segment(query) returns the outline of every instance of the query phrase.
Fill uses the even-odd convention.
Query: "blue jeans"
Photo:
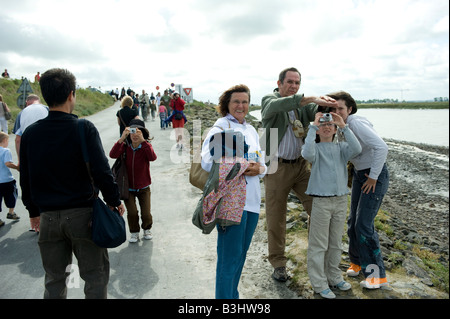
[[[160,112],[160,126],[161,130],[163,128],[167,128],[168,126],[168,125],[165,121],[166,117],[166,113],[164,112]]]
[[[218,233],[217,250],[216,284],[215,295],[216,299],[239,299],[238,286],[244,264],[246,259],[246,255],[259,219],[259,214],[250,212],[244,210],[240,224],[226,227],[217,226]]]
[[[380,249],[379,238],[374,226],[374,220],[380,208],[383,198],[387,191],[389,184],[389,173],[385,163],[378,178],[374,193],[365,194],[361,191],[362,186],[367,179],[365,175],[370,173],[370,169],[354,171],[353,177],[350,212],[348,220],[349,254],[351,262],[355,264],[360,265],[366,278],[370,276],[380,278],[386,277],[384,264]]]

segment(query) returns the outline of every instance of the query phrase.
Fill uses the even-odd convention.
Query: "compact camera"
[[[319,118],[319,122],[331,122],[333,119],[331,114],[329,113],[324,113],[320,119]]]
[[[136,128],[130,128],[130,134],[135,134],[136,132]]]

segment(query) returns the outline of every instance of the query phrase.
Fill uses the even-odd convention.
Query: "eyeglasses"
[[[318,125],[320,126],[318,127],[329,126],[330,127],[336,125],[333,123],[322,123]]]

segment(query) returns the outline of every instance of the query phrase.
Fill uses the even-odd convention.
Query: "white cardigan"
[[[347,119],[347,124],[359,141],[363,151],[357,156],[350,160],[354,165],[356,170],[370,169],[369,177],[373,179],[377,180],[387,158],[388,151],[388,147],[387,145],[374,129],[372,123],[363,117],[355,115],[349,115]]]

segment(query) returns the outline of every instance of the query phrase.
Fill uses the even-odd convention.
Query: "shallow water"
[[[449,146],[449,109],[420,109],[416,110],[402,109],[359,109],[357,115],[365,117],[372,123],[376,131],[384,138],[389,138],[397,140],[443,146]],[[251,115],[259,119],[261,119],[260,110],[250,112]]]

